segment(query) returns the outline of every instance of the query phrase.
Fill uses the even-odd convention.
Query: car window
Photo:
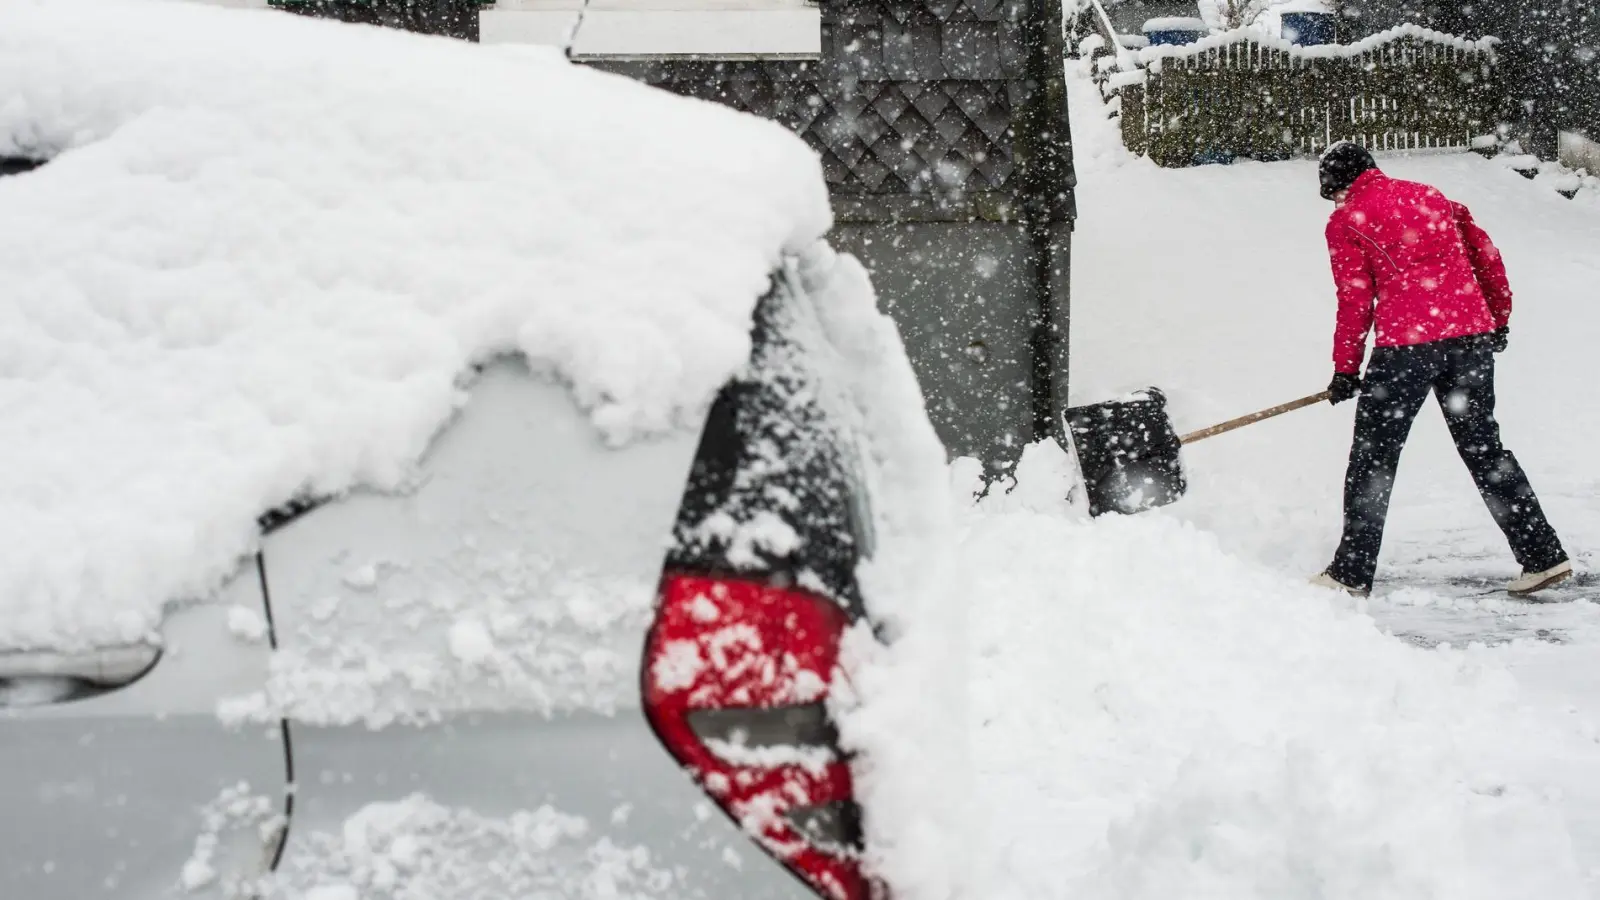
[[[753,575],[810,588],[844,605],[854,619],[864,613],[854,570],[871,549],[870,512],[859,469],[857,441],[832,409],[837,399],[822,375],[830,350],[807,303],[781,272],[754,312],[752,359],[749,367],[726,386],[712,406],[676,522],[668,568]]]

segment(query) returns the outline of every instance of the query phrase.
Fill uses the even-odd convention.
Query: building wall
[[[785,124],[808,142],[820,157],[838,225],[831,237],[840,248],[856,254],[871,272],[882,304],[901,330],[936,428],[951,455],[978,457],[992,477],[1006,473],[1028,441],[1061,434],[1067,391],[1068,270],[1074,181],[1062,69],[1061,10],[1057,0],[822,0],[820,59],[723,61],[670,59],[590,62],[668,90],[732,106]]]

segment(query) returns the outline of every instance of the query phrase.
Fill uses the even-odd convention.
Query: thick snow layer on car
[[[605,436],[618,442],[688,422],[747,356],[749,313],[784,253],[809,246],[830,224],[826,196],[815,156],[780,126],[569,65],[554,51],[510,51],[282,15],[157,2],[0,3],[0,155],[52,160],[32,173],[0,179],[0,440],[0,499],[8,513],[0,530],[0,647],[79,646],[142,640],[156,624],[163,604],[207,594],[252,546],[256,515],[297,495],[398,485],[461,398],[457,379],[472,360],[514,350],[567,382]]]
[[[973,871],[967,853],[972,815],[971,775],[964,719],[968,689],[964,644],[969,603],[952,548],[951,516],[942,448],[928,419],[906,353],[892,321],[878,310],[866,271],[858,261],[820,244],[800,259],[801,286],[813,300],[823,331],[839,354],[831,383],[844,392],[857,417],[851,424],[862,437],[863,474],[872,504],[873,553],[857,573],[881,635],[875,636],[865,623],[847,637],[843,659],[848,678],[836,684],[832,700],[846,747],[861,751],[854,764],[856,796],[863,806],[870,864],[902,896],[923,900],[960,894]]]

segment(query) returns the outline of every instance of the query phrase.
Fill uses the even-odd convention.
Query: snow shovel
[[[1067,409],[1067,422],[1093,517],[1111,511],[1129,514],[1172,503],[1182,496],[1187,486],[1179,456],[1180,447],[1330,399],[1328,390],[1262,410],[1180,436],[1175,432],[1167,415],[1165,395],[1153,386],[1120,400]]]

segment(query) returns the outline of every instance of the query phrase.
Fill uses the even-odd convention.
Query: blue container
[[[1164,17],[1147,20],[1141,30],[1149,42],[1149,46],[1161,46],[1186,45],[1196,42],[1208,32],[1204,22],[1191,17]]]
[[[1151,46],[1168,45],[1185,45],[1197,42],[1202,36],[1202,32],[1186,30],[1164,30],[1150,32],[1146,35]]]
[[[1285,12],[1281,14],[1282,32],[1283,37],[1292,43],[1306,46],[1332,44],[1336,43],[1336,20],[1334,14],[1317,12]]]

